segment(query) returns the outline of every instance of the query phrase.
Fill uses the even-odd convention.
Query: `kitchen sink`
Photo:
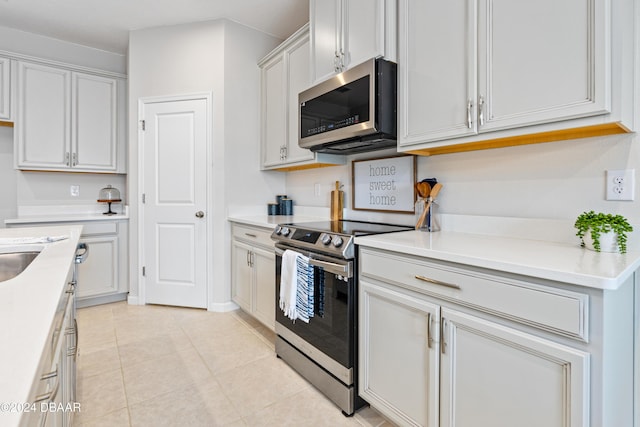
[[[39,251],[27,251],[23,252],[16,252],[0,253],[0,282],[14,278],[24,271],[39,254]]]

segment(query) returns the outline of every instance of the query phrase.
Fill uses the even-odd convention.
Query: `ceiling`
[[[284,40],[308,21],[308,0],[0,0],[0,25],[125,55],[127,49],[129,31],[146,28],[225,18],[229,19]]]

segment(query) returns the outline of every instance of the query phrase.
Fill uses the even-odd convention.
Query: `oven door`
[[[356,295],[353,260],[346,260],[297,249],[276,243],[276,331],[280,336],[317,363],[322,366],[347,385],[353,384],[353,372],[355,347],[356,343],[355,302]],[[306,323],[299,319],[294,321],[286,317],[279,307],[280,284],[282,260],[282,255],[285,249],[291,249],[310,258],[310,264],[314,266],[314,316]]]

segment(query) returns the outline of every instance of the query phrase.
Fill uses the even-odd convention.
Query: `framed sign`
[[[364,210],[403,213],[414,213],[416,172],[416,157],[408,155],[362,160],[353,160],[352,165],[352,205],[354,210]]]

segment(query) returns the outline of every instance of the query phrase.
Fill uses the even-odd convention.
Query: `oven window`
[[[369,91],[370,77],[366,76],[344,85],[327,93],[303,103],[300,108],[300,137],[304,138],[352,125],[369,121],[370,101]]]
[[[314,312],[314,317],[307,323],[300,320],[293,321],[285,316],[279,307],[280,277],[282,257],[277,255],[276,260],[276,321],[342,365],[348,368],[353,366],[354,352],[353,348],[355,337],[355,279],[344,279],[340,276],[326,272],[316,267],[314,273],[314,293],[315,297]]]

